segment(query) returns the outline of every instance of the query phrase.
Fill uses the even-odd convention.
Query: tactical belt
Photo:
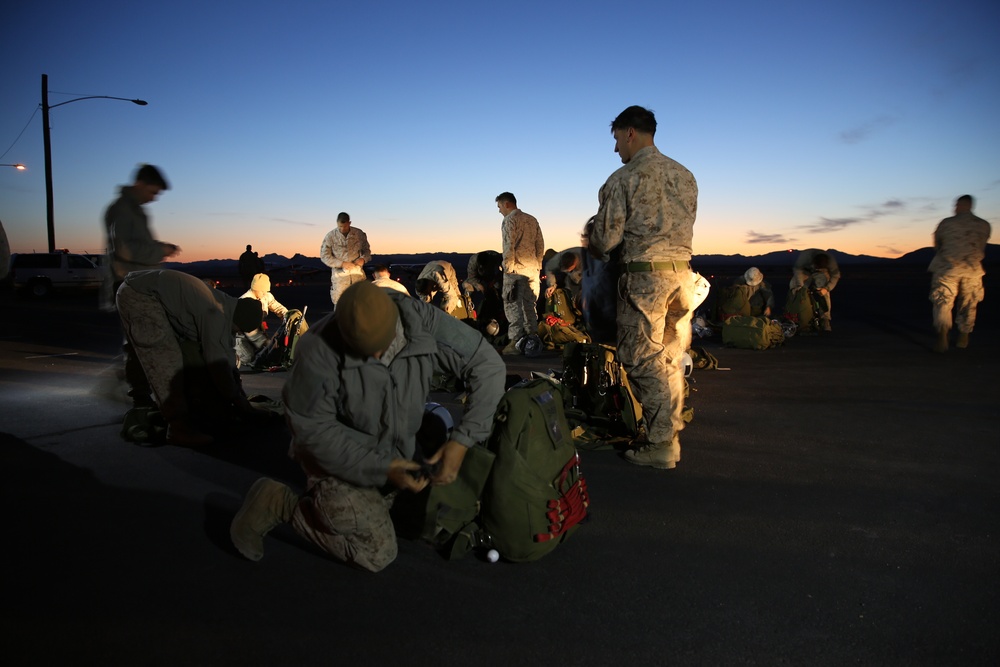
[[[659,271],[675,271],[690,270],[691,266],[689,261],[632,261],[625,264],[625,271],[629,273]]]

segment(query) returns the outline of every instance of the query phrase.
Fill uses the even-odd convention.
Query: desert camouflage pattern
[[[357,487],[333,477],[310,477],[307,481],[307,493],[300,498],[290,521],[297,533],[340,561],[374,572],[382,570],[396,558],[398,550],[394,528],[389,513],[396,493],[383,497],[378,489]]]
[[[503,218],[501,229],[502,234],[503,276],[502,296],[505,315],[509,321],[508,336],[512,343],[527,335],[537,335],[538,322],[536,305],[540,292],[540,277],[545,249],[543,237],[537,219],[518,208]]]
[[[964,212],[941,221],[933,234],[936,253],[928,268],[932,274],[930,295],[934,328],[950,330],[954,325],[961,333],[972,333],[979,303],[984,299],[983,277],[985,272],[982,266],[986,246],[991,234],[991,227],[988,222],[969,212]]]
[[[186,416],[189,410],[181,385],[175,380],[183,374],[184,363],[180,343],[162,306],[155,296],[142,294],[125,283],[117,291],[117,305],[124,332],[141,367],[129,372],[144,374],[162,415],[168,422]],[[141,376],[129,380],[131,385],[146,385]]]
[[[690,345],[692,308],[697,274],[688,270],[622,273],[618,283],[617,316],[617,352],[643,410],[648,441],[655,443],[671,443],[671,454],[679,457],[679,435],[683,427],[684,380],[680,360]],[[633,261],[689,261],[692,253],[693,226],[696,218],[698,189],[694,176],[687,169],[651,146],[638,150],[628,163],[611,175],[598,194],[600,205],[589,240],[591,249],[607,259],[613,256],[621,263]]]
[[[540,274],[545,250],[543,237],[537,219],[519,209],[516,209],[503,218],[501,227],[502,239],[503,269],[505,274],[515,274],[528,276]]]
[[[677,162],[659,152],[655,145],[638,150],[630,161],[611,175],[599,192],[599,208],[590,237],[590,246],[602,253],[605,260],[609,259],[608,253],[617,248],[620,262],[677,260],[688,261],[692,258],[693,225],[696,217],[698,188],[692,173]]]
[[[694,273],[690,271],[654,271],[624,274],[619,280],[619,295],[617,313],[617,351],[637,398],[642,406],[648,441],[656,443],[674,442],[679,454],[679,435],[685,424],[682,415],[684,404],[684,369],[680,366],[683,356],[691,345],[692,296],[694,289]]]
[[[428,263],[421,271],[417,280],[429,280],[436,285],[436,290],[442,293],[440,308],[449,314],[462,303],[456,273],[452,264],[443,260],[436,260]],[[429,295],[419,297],[426,302],[430,302],[434,296],[433,292]]]
[[[352,226],[345,237],[336,227],[325,236],[321,246],[320,258],[323,263],[331,268],[331,287],[330,292],[331,300],[334,306],[345,289],[355,283],[367,279],[361,266],[350,265],[346,268],[341,267],[341,262],[353,262],[360,258],[366,263],[371,261],[371,251],[366,234],[361,230]]]
[[[502,294],[504,313],[509,323],[508,332],[509,341],[515,342],[528,335],[537,335],[538,326],[537,311],[537,304],[540,292],[540,274],[536,271],[533,276],[507,273],[503,274]]]

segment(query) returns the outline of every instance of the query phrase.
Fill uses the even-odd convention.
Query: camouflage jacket
[[[683,165],[664,155],[653,145],[638,150],[628,162],[612,174],[599,192],[599,207],[590,236],[590,246],[607,261],[611,252],[617,249],[616,256],[620,262],[673,260],[690,261],[692,254],[693,226],[696,218],[698,189],[694,176]]]

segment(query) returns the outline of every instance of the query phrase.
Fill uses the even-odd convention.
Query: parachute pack
[[[294,353],[299,339],[308,329],[308,325],[305,320],[305,312],[293,309],[288,311],[281,327],[256,354],[250,368],[257,370],[284,370],[290,367],[294,361]]]
[[[592,340],[587,333],[580,329],[578,325],[582,324],[582,314],[574,307],[565,290],[556,288],[551,296],[546,297],[546,309],[543,318],[539,321],[537,333],[547,351],[561,349],[566,343],[588,343]]]
[[[724,344],[731,347],[746,349],[763,350],[778,346],[784,343],[785,337],[781,324],[766,317],[732,316],[723,323],[722,330],[722,339]]]
[[[580,470],[579,458],[563,408],[564,400],[562,385],[549,378],[538,378],[520,382],[505,393],[498,405],[491,434],[485,446],[471,447],[465,456],[457,480],[449,485],[428,487],[420,493],[400,495],[392,507],[392,514],[397,533],[404,537],[419,537],[429,541],[447,558],[457,558],[476,548],[493,548],[508,561],[523,562],[536,560],[549,553],[569,537],[587,514],[589,499],[585,480]]]
[[[824,300],[808,285],[789,291],[786,301],[783,317],[786,321],[796,325],[798,333],[818,333],[821,328],[820,318],[826,310]]]
[[[570,419],[594,435],[598,433],[605,436],[597,439],[634,438],[639,434],[642,407],[634,395],[623,367],[613,346],[594,343],[569,343],[563,347],[563,370],[561,378],[569,394],[568,406]]]

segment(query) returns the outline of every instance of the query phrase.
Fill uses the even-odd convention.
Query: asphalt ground
[[[474,556],[449,563],[422,543],[402,541],[398,560],[378,575],[356,571],[327,558],[284,526],[271,533],[262,562],[245,561],[230,544],[227,527],[252,482],[264,474],[302,489],[303,475],[286,456],[288,435],[281,421],[201,450],[130,445],[119,437],[125,392],[116,375],[120,335],[115,315],[98,314],[94,295],[56,295],[43,303],[0,292],[4,316],[0,329],[0,451],[7,522],[3,575],[4,651],[11,664],[220,665],[484,665],[997,664],[1000,484],[1000,346],[996,272],[988,276],[986,300],[969,349],[933,355],[926,274],[854,269],[834,292],[834,332],[829,336],[794,337],[777,349],[757,352],[724,348],[716,337],[697,340],[729,370],[696,370],[692,376],[694,420],[683,433],[683,461],[671,472],[631,466],[614,451],[582,452],[582,468],[591,492],[591,516],[568,541],[537,563],[490,563]],[[308,305],[311,322],[329,308],[324,284],[282,288],[275,296],[290,308]],[[244,375],[247,391],[278,398],[285,373]],[[552,351],[536,359],[507,359],[511,374],[561,368],[560,356]],[[738,270],[703,272],[720,285]]]

